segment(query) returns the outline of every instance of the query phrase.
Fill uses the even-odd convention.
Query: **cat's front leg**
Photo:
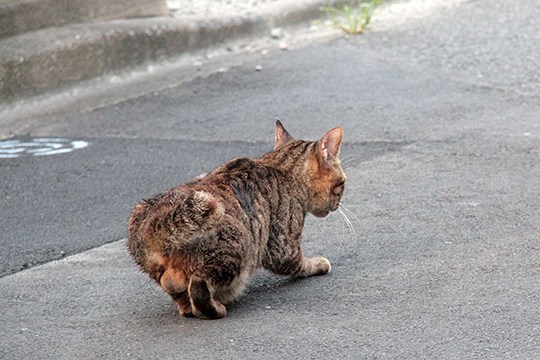
[[[330,272],[331,268],[331,264],[330,264],[329,260],[323,257],[315,257],[311,258],[303,258],[302,269],[297,276],[302,277],[307,277],[311,276],[324,275]]]
[[[263,260],[263,266],[269,270],[277,274],[298,277],[307,277],[327,274],[331,268],[330,262],[325,257],[318,257],[308,258],[304,257],[299,246],[294,249],[289,249],[285,251],[273,251],[270,248]]]

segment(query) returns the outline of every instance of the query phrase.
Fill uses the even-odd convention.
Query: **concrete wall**
[[[162,16],[167,14],[166,0],[0,0],[0,38],[11,36],[47,27],[58,26],[73,23],[95,21],[134,17]]]

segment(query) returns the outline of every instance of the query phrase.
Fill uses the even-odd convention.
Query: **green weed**
[[[341,8],[329,6],[323,8],[323,11],[329,15],[336,26],[349,34],[358,34],[364,32],[372,17],[374,9],[381,4],[385,0],[352,0]]]

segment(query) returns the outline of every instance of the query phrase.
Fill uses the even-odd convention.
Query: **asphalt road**
[[[533,359],[540,358],[540,97],[530,75],[539,62],[512,68],[513,79],[505,83],[503,62],[512,63],[513,57],[506,56],[508,36],[523,21],[523,32],[535,37],[538,23],[527,16],[538,11],[536,3],[525,1],[506,22],[482,24],[482,31],[473,31],[476,24],[463,14],[487,20],[501,8],[487,2],[467,2],[453,10],[358,38],[342,39],[260,59],[219,74],[82,114],[54,118],[33,128],[31,136],[57,136],[89,142],[87,147],[60,155],[0,159],[2,190],[0,306],[2,310],[0,336],[0,356],[9,359],[133,358],[148,359],[255,358],[434,359]],[[295,282],[259,272],[245,295],[223,320],[209,322],[179,318],[171,301],[134,268],[124,248],[125,222],[134,201],[190,178],[234,156],[257,156],[272,147],[274,118],[279,117],[294,136],[315,139],[337,124],[345,129],[344,163],[349,178],[344,203],[350,210],[356,236],[335,214],[325,220],[310,218],[305,228],[305,254],[327,256],[334,266],[330,275]],[[483,44],[490,29],[494,39],[478,56],[478,70],[486,68],[481,82],[454,55]],[[439,34],[453,23],[462,25],[463,42],[446,42],[427,34]],[[530,43],[516,41],[516,52],[526,51]],[[382,37],[394,44],[381,50]],[[415,56],[426,53],[429,48],[429,62]],[[60,262],[48,261],[73,254]],[[454,63],[450,70],[440,63]]]

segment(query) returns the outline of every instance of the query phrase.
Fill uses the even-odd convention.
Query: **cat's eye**
[[[334,186],[332,193],[335,195],[341,195],[344,189],[344,181],[341,182]]]

